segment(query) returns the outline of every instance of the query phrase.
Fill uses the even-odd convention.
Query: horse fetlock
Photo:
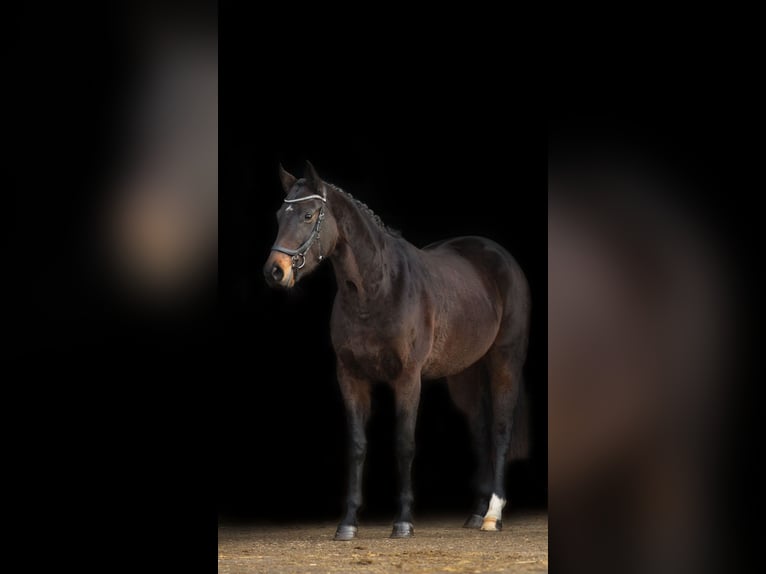
[[[505,499],[493,493],[489,505],[486,515],[484,516],[480,530],[485,531],[498,531],[502,530],[502,511],[506,503]]]

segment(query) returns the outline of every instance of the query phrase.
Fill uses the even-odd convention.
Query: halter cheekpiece
[[[289,204],[296,203],[312,199],[320,199],[323,203],[320,207],[317,219],[308,238],[296,249],[290,249],[276,245],[272,246],[271,250],[280,252],[291,256],[292,263],[292,267],[297,270],[303,268],[306,261],[304,257],[315,241],[319,240],[321,227],[324,216],[324,205],[327,201],[325,196],[316,194],[294,199],[284,199],[284,202]],[[318,260],[323,261],[323,256],[320,241],[319,246],[319,253]]]

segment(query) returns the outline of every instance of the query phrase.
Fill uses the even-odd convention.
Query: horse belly
[[[459,373],[475,363],[485,355],[494,342],[498,332],[500,323],[499,317],[492,307],[485,302],[469,304],[463,306],[458,313],[452,312],[446,321],[436,322],[434,332],[434,339],[431,352],[422,370],[423,377],[430,379],[443,377]]]

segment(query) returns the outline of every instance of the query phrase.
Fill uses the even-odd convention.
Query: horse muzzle
[[[266,281],[271,287],[291,288],[295,283],[295,275],[293,269],[292,258],[284,253],[273,251],[267,260],[263,270]]]

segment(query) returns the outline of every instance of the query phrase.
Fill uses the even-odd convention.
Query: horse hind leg
[[[460,373],[447,378],[447,383],[452,400],[467,418],[473,448],[477,461],[474,485],[476,496],[472,512],[464,524],[465,528],[480,528],[489,506],[493,484],[493,475],[491,449],[491,409],[488,378],[485,365],[479,362]]]
[[[512,436],[514,407],[519,399],[522,381],[521,365],[519,361],[514,360],[515,354],[512,346],[499,346],[493,348],[487,356],[491,399],[491,413],[492,465],[493,469],[492,486],[492,494],[481,527],[481,531],[498,531],[502,529],[502,512],[507,500],[505,489],[505,471],[507,464],[507,458]]]

